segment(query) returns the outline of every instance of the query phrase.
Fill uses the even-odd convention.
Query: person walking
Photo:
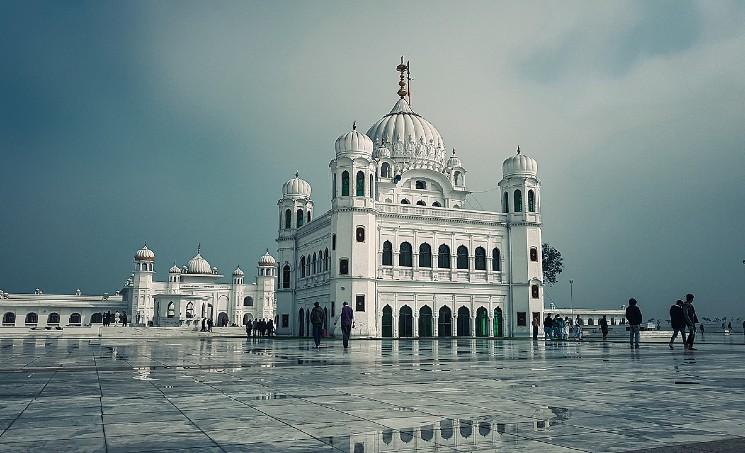
[[[559,340],[561,339],[562,327],[562,320],[559,314],[556,314],[553,320],[552,327],[553,334],[552,335],[555,339]]]
[[[207,322],[208,332],[212,332],[213,331],[213,327],[214,323],[212,319],[213,318],[208,318]]]
[[[563,326],[562,334],[562,338],[563,340],[567,340],[570,338],[571,322],[569,318],[565,316],[563,320],[562,326]]]
[[[728,324],[727,328],[730,332],[732,331],[732,327],[731,322],[728,322]]]
[[[544,334],[546,339],[550,340],[551,338],[553,326],[553,319],[550,314],[548,314],[544,321]]]
[[[247,320],[246,324],[245,322],[245,327],[247,338],[251,339],[252,326],[252,322],[251,320]]]
[[[637,305],[637,299],[631,298],[625,314],[629,324],[629,340],[631,348],[639,348],[640,334],[640,326],[643,320],[641,311]]]
[[[534,342],[535,341],[537,341],[539,329],[539,324],[540,324],[538,316],[534,316],[531,323],[532,327],[532,333]]]
[[[677,337],[678,333],[680,333],[683,341],[684,349],[686,344],[686,337],[685,328],[686,324],[683,312],[683,300],[677,300],[670,308],[669,312],[671,324],[673,331],[669,344],[670,350],[674,349],[673,345],[674,341]]]
[[[575,337],[577,341],[582,341],[583,332],[582,329],[582,321],[580,317],[579,318],[579,314],[574,321]]]
[[[699,324],[699,329],[701,336],[702,340],[705,341],[705,339],[704,335],[705,331],[704,324],[702,323]]]
[[[253,337],[255,338],[258,336],[259,332],[259,320],[257,319],[255,320],[254,320],[252,324],[253,332]]]
[[[311,312],[310,319],[312,325],[313,337],[316,349],[320,348],[321,334],[323,325],[324,313],[320,306],[318,302],[314,302],[314,307]]]
[[[353,311],[346,301],[343,302],[343,306],[339,317],[341,322],[341,326],[343,343],[343,347],[347,349],[349,345],[349,341],[351,334],[351,330],[354,326],[354,316]],[[336,322],[333,324],[336,325]]]
[[[268,323],[267,321],[267,336],[271,337],[273,335],[274,329],[274,323],[272,319],[269,319]]]
[[[608,333],[608,324],[607,320],[606,315],[603,315],[600,321],[601,332],[602,332],[604,342],[606,340]]]
[[[690,293],[686,295],[686,299],[683,306],[683,310],[685,322],[688,329],[688,335],[686,343],[686,350],[697,350],[693,347],[696,331],[696,324],[698,321],[693,304],[694,295]]]
[[[206,318],[203,318],[201,322],[201,332],[205,332],[206,330]]]

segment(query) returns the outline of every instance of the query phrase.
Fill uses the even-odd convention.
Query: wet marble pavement
[[[745,345],[732,344],[702,344],[697,352],[669,351],[665,345],[649,344],[630,351],[624,343],[551,344],[486,339],[354,341],[350,350],[344,351],[339,342],[329,341],[316,351],[307,340],[181,339],[138,340],[27,339],[0,339],[0,451],[74,451],[325,452],[363,453],[416,451],[433,452],[506,451],[621,451],[705,445],[745,445],[745,404]]]

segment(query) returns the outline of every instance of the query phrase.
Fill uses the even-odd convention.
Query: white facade
[[[154,281],[155,256],[153,252],[145,246],[135,254],[134,272],[121,292],[133,325],[149,325],[164,326],[197,325],[203,320],[212,319],[216,326],[244,325],[247,320],[260,319],[275,319],[275,299],[276,261],[268,252],[258,260],[255,283],[245,283],[245,273],[238,267],[233,271],[231,280],[228,284],[220,281],[223,277],[217,267],[211,267],[200,251],[182,267],[174,266],[169,269],[167,281]]]
[[[332,188],[331,210],[314,218],[310,184],[297,175],[284,184],[279,202],[278,263],[278,334],[308,336],[310,331],[309,312],[316,301],[326,312],[326,327],[330,331],[344,301],[356,311],[353,335],[369,337],[467,336],[529,336],[531,316],[543,317],[543,292],[541,250],[540,184],[535,160],[518,152],[504,161],[499,182],[502,213],[463,209],[467,198],[466,171],[455,152],[448,153],[438,129],[413,110],[405,99],[405,85],[391,111],[362,134],[354,128],[337,139],[328,182]]]

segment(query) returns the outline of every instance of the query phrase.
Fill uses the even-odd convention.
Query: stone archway
[[[412,309],[408,305],[404,305],[404,306],[400,308],[399,314],[398,335],[400,337],[413,337],[413,320]]]
[[[381,332],[381,336],[385,338],[393,338],[393,322],[392,309],[388,304],[383,308],[382,319]]]
[[[493,336],[500,337],[504,336],[503,329],[503,319],[502,312],[501,308],[498,307],[494,309],[493,328]]]
[[[431,307],[425,305],[421,307],[419,311],[418,328],[418,333],[419,337],[431,337],[433,333],[433,326],[432,311]]]
[[[449,307],[444,306],[439,309],[438,315],[438,337],[448,337],[452,336],[452,313]]]
[[[476,313],[475,328],[475,336],[480,337],[489,337],[489,327],[488,312],[485,307],[478,308]]]
[[[217,326],[221,327],[225,327],[227,326],[229,321],[227,313],[221,311],[218,315],[217,322]]]
[[[470,311],[467,307],[463,306],[458,309],[457,326],[457,336],[471,336],[470,327]]]

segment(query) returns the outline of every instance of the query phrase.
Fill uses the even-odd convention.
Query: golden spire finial
[[[401,56],[400,64],[397,66],[396,71],[400,72],[399,89],[397,93],[402,100],[407,96],[408,92],[405,87],[406,87],[405,74],[407,72],[408,68],[407,64],[404,64],[403,56]]]

